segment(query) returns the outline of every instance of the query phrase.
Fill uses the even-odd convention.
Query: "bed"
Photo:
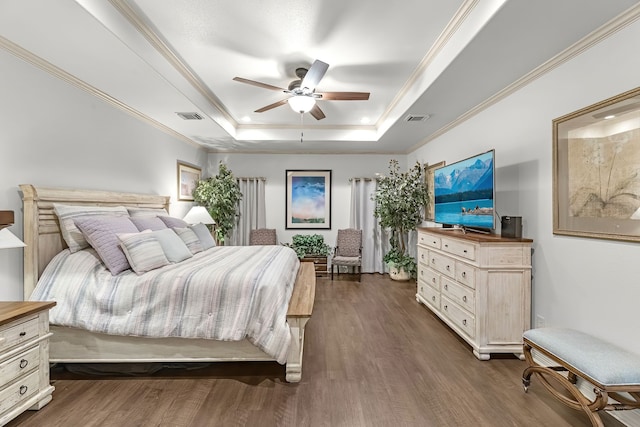
[[[53,321],[51,325],[50,359],[51,363],[109,363],[259,361],[278,360],[273,355],[268,354],[247,339],[229,341],[200,338],[171,336],[156,338],[95,332],[78,327],[57,325]],[[120,206],[143,209],[168,209],[170,197],[165,196],[103,191],[39,187],[32,185],[20,185],[24,207],[24,240],[27,246],[24,251],[24,300],[30,300],[39,279],[47,266],[59,254],[63,256],[67,246],[62,236],[60,224],[53,208],[55,204],[98,206]],[[296,264],[297,272],[293,271],[289,274],[295,278],[286,310],[286,325],[290,334],[290,341],[284,359],[286,371],[286,381],[298,383],[301,379],[305,327],[312,314],[315,292],[315,273],[313,263],[301,262]],[[221,247],[209,250],[217,252],[233,249]]]

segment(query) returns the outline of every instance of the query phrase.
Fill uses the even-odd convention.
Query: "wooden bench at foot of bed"
[[[523,382],[525,393],[529,388],[531,375],[535,374],[542,384],[554,397],[571,408],[584,411],[594,427],[604,427],[598,411],[624,410],[640,408],[640,356],[592,336],[575,330],[555,328],[540,328],[526,331],[523,335],[523,347],[525,358],[529,366],[523,372]],[[578,377],[593,385],[594,397],[590,400],[576,386]],[[554,366],[543,366],[534,361],[531,350],[536,350],[557,364]],[[560,385],[571,394],[570,398],[553,386]],[[617,402],[609,402],[609,396]],[[565,372],[566,376],[560,373]]]

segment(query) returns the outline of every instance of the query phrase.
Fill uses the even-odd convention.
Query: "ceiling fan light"
[[[293,109],[292,110],[298,113],[305,113],[310,111],[314,106],[316,101],[313,97],[301,95],[296,95],[298,96],[293,96],[288,99],[289,106]]]

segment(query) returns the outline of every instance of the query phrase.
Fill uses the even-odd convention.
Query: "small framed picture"
[[[178,201],[194,201],[193,192],[198,182],[201,178],[202,173],[200,168],[178,161],[177,166]]]
[[[331,170],[286,170],[286,229],[331,229]]]

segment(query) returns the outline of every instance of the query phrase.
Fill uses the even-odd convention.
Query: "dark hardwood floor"
[[[39,411],[27,411],[7,426],[381,426],[492,426],[579,426],[590,427],[590,423],[584,414],[566,407],[552,398],[534,378],[527,394],[522,391],[521,376],[525,363],[514,357],[497,357],[488,361],[479,361],[473,355],[470,348],[415,299],[415,283],[390,281],[387,276],[366,273],[360,284],[341,274],[341,281],[318,280],[314,314],[307,327],[302,380],[298,385],[284,382],[284,368],[276,363],[228,363],[208,365],[197,369],[165,368],[155,373],[135,376],[77,374],[56,366],[52,371],[52,382],[56,388],[52,402]],[[623,426],[608,415],[602,415],[607,427]]]

